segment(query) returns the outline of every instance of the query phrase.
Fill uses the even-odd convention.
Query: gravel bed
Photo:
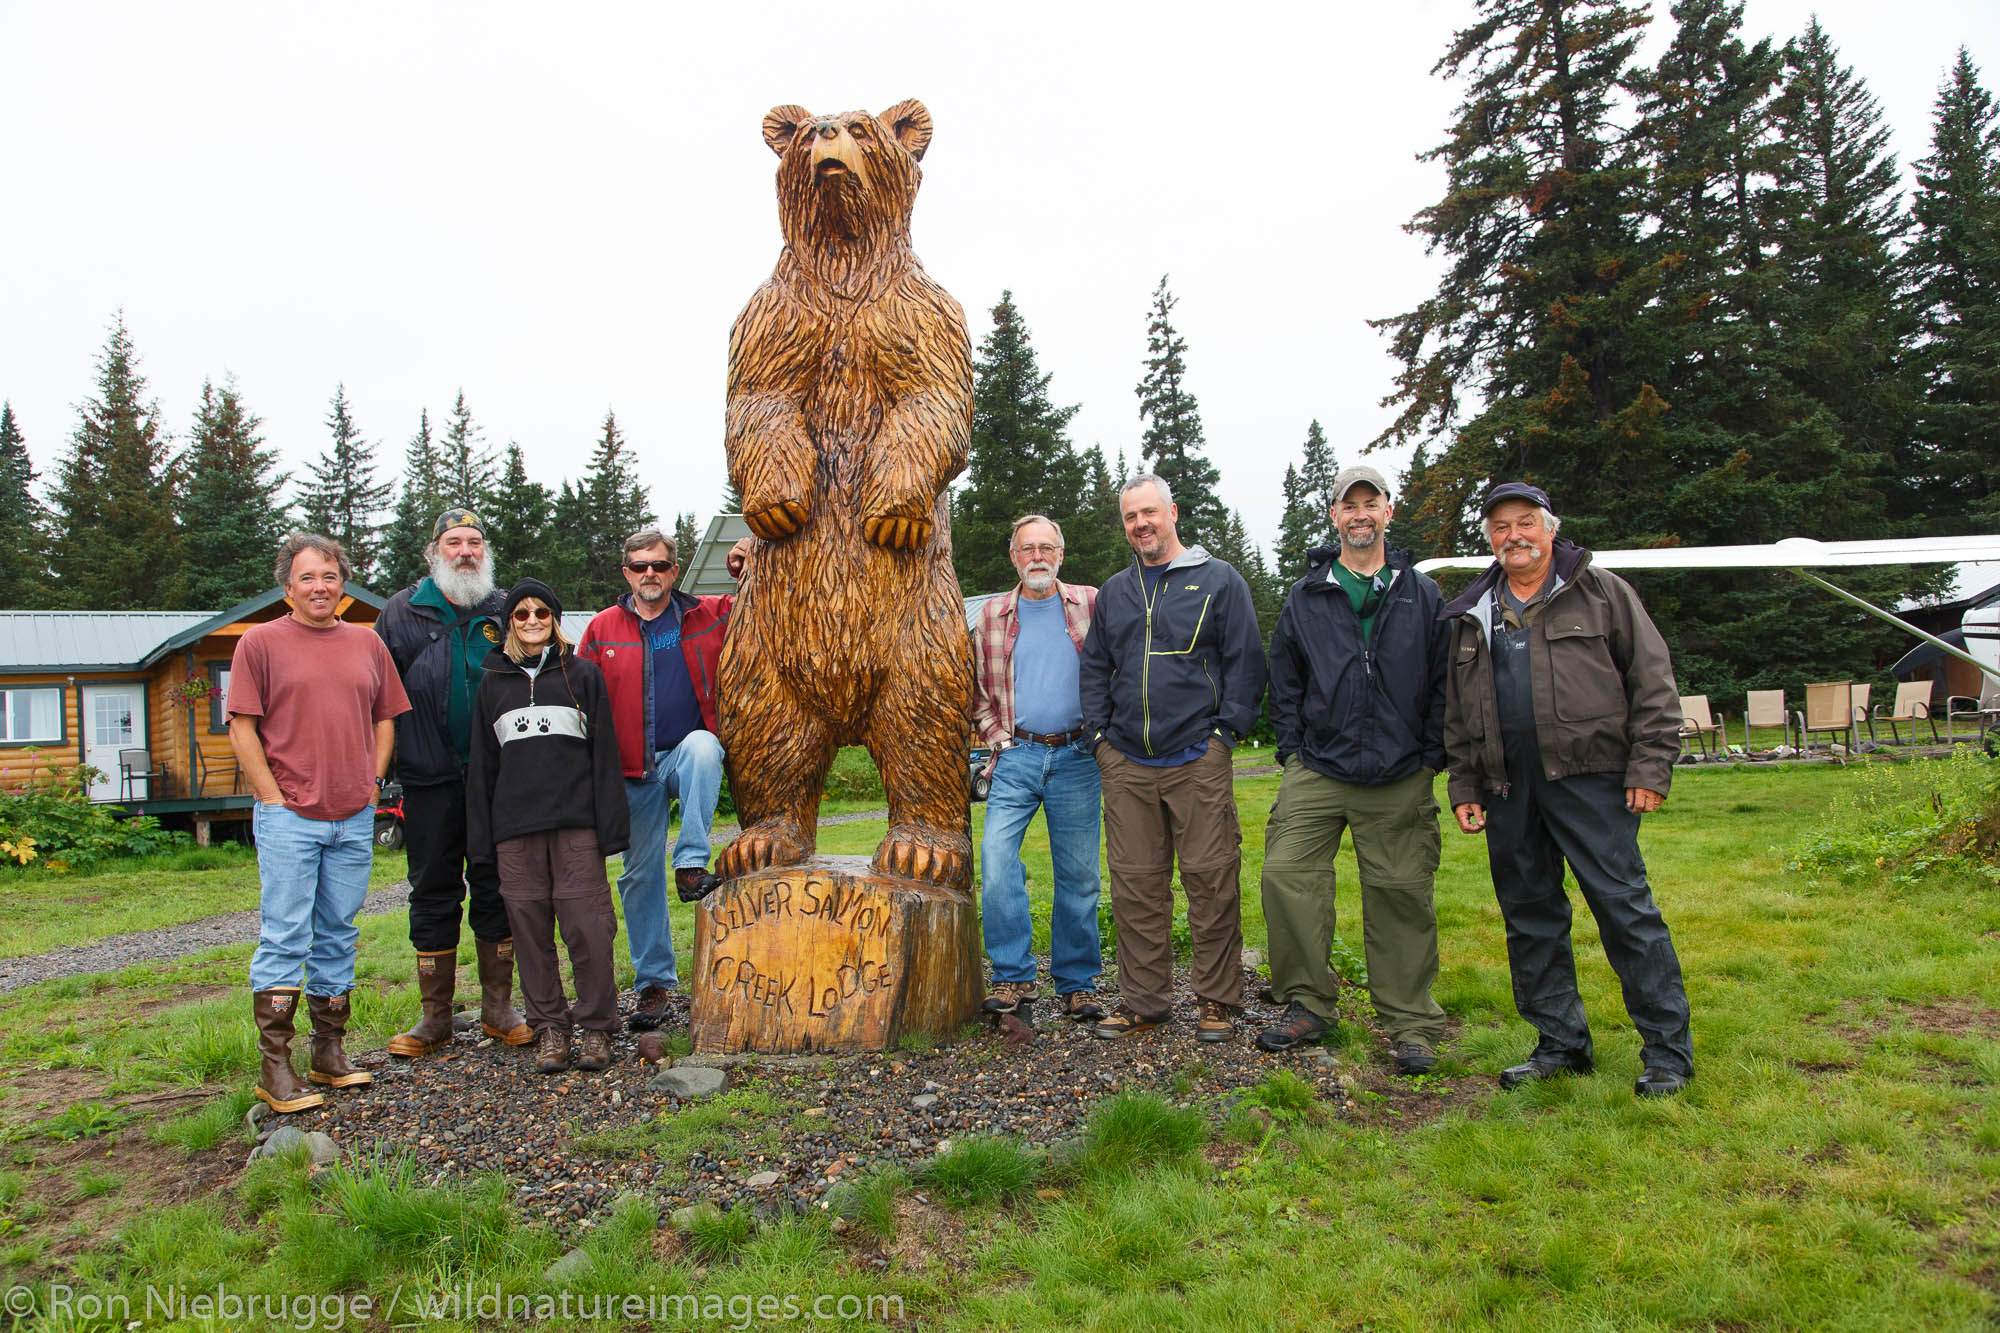
[[[431,1180],[500,1172],[525,1217],[567,1228],[587,1221],[628,1191],[654,1199],[662,1214],[703,1201],[768,1216],[819,1209],[836,1183],[888,1162],[913,1168],[953,1141],[980,1134],[1002,1134],[1041,1148],[1075,1137],[1095,1103],[1119,1090],[1150,1089],[1220,1120],[1234,1096],[1280,1067],[1296,1070],[1337,1111],[1350,1105],[1338,1057],[1320,1047],[1276,1056],[1255,1049],[1252,1037],[1279,1010],[1253,1001],[1230,1043],[1198,1043],[1183,969],[1172,1026],[1116,1041],[1094,1039],[1087,1027],[1056,1016],[1047,995],[1035,1008],[1031,1033],[983,1021],[976,1036],[928,1052],[836,1057],[683,1057],[677,1065],[724,1067],[728,1092],[747,1090],[771,1096],[782,1109],[763,1116],[736,1111],[710,1147],[670,1158],[649,1150],[592,1148],[584,1137],[631,1130],[700,1105],[649,1089],[649,1081],[666,1066],[641,1062],[632,1033],[619,1036],[614,1067],[599,1074],[534,1074],[531,1047],[508,1048],[463,1025],[452,1047],[414,1062],[373,1051],[357,1059],[377,1073],[372,1087],[331,1092],[326,1107],[285,1117],[285,1123],[333,1135],[349,1159],[411,1154]],[[665,1031],[685,1030],[687,996],[674,996]],[[1246,993],[1255,994],[1259,978],[1245,970]]]

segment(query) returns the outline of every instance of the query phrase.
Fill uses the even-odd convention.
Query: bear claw
[[[810,852],[784,831],[756,825],[741,834],[724,849],[717,861],[717,873],[725,880],[751,871],[774,865],[797,863]]]
[[[805,501],[785,500],[756,512],[745,514],[745,522],[756,535],[768,541],[775,541],[794,534],[803,527],[809,515],[809,509]]]
[[[916,549],[928,543],[933,527],[931,520],[882,516],[864,519],[863,537],[873,544],[891,549]]]

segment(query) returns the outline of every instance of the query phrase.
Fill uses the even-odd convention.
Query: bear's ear
[[[885,111],[877,118],[888,128],[904,149],[920,161],[931,139],[933,130],[930,114],[922,102],[908,98]]]
[[[774,153],[781,156],[787,151],[801,126],[811,119],[811,113],[796,105],[783,105],[772,108],[765,116],[762,125],[762,133],[764,140]]]

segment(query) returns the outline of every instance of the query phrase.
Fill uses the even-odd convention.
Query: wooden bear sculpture
[[[772,274],[733,325],[729,358],[726,445],[730,476],[757,539],[719,663],[719,726],[743,831],[717,861],[723,877],[800,862],[813,852],[821,784],[839,745],[864,744],[881,771],[891,823],[872,860],[876,869],[965,890],[970,878],[967,772],[972,659],[951,557],[945,488],[965,467],[973,411],[970,351],[962,307],[927,277],[910,246],[910,218],[932,125],[925,106],[911,99],[883,112],[815,116],[796,106],[775,107],[763,120],[763,139],[780,158],[776,188],[785,247]]]

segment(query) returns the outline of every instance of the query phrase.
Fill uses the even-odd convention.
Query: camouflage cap
[[[464,507],[451,507],[441,513],[434,524],[432,536],[433,540],[442,537],[449,530],[460,527],[469,527],[480,533],[483,539],[486,529],[485,521],[474,511]]]

